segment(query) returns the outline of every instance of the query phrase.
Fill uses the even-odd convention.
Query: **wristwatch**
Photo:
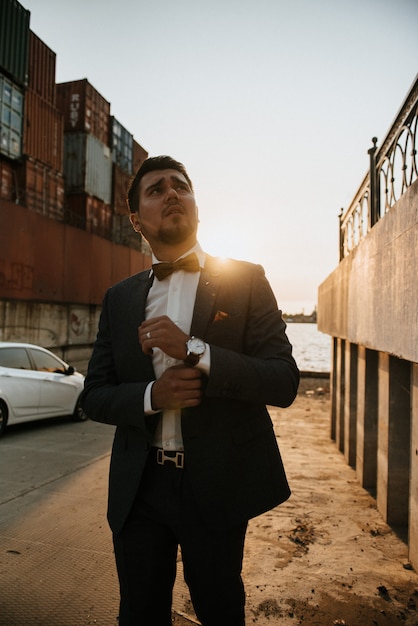
[[[206,344],[202,339],[192,336],[186,343],[186,347],[187,353],[185,358],[184,363],[188,365],[194,366],[198,364],[202,355],[203,355],[206,349]]]

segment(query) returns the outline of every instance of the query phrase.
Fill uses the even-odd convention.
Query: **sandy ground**
[[[293,494],[286,503],[250,522],[245,549],[243,576],[247,593],[246,626],[418,626],[418,573],[410,568],[406,544],[383,521],[370,494],[360,487],[355,474],[330,438],[330,398],[326,379],[303,378],[297,399],[289,409],[270,409]],[[105,520],[108,467],[113,430],[107,426],[89,421],[78,425],[63,419],[13,428],[0,445],[0,551],[0,626],[117,626],[119,594],[110,531]],[[178,626],[197,624],[182,576],[182,565],[179,559],[173,606],[173,625]]]
[[[377,626],[418,626],[418,575],[409,565],[407,546],[384,522],[376,507],[374,498],[359,485],[355,474],[329,437],[330,407],[328,380],[304,378],[298,396],[292,407],[285,409],[272,408],[271,412],[292,491],[290,501],[250,522],[247,538],[243,574],[247,595],[247,624],[291,626]],[[184,626],[197,623],[184,585],[179,575],[176,585],[174,622],[175,626]]]

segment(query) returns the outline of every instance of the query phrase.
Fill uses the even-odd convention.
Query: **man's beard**
[[[188,220],[186,223],[182,220],[177,223],[172,224],[168,227],[162,225],[159,230],[159,239],[162,243],[167,244],[179,244],[185,241],[195,232],[196,228],[196,224]]]

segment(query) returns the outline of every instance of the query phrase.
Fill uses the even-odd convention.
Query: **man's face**
[[[152,247],[156,243],[175,245],[183,243],[196,235],[198,221],[197,208],[194,195],[184,176],[176,170],[172,169],[156,170],[145,174],[140,183],[139,198],[139,216],[137,213],[131,214],[131,221],[135,229],[141,231]]]

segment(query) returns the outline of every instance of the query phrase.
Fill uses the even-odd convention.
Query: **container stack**
[[[110,119],[109,132],[113,163],[112,184],[113,238],[117,242],[130,247],[141,247],[141,241],[134,232],[130,223],[126,201],[127,190],[132,177],[142,163],[148,157],[147,152],[134,139],[133,135],[129,133],[113,115]]]
[[[23,155],[17,171],[18,188],[20,203],[48,217],[54,218],[60,221],[64,220],[63,138],[63,116],[56,106],[56,88],[55,84],[56,54],[30,30],[29,35],[28,81],[24,99],[23,134]]]
[[[17,0],[3,0],[0,4],[0,98],[1,118],[0,163],[0,197],[6,200],[13,201],[45,215],[60,220],[64,218],[64,185],[62,171],[62,153],[63,131],[62,114],[55,108],[55,78],[56,56],[29,28],[30,15]]]
[[[126,193],[131,177],[148,155],[132,135],[110,112],[110,103],[85,79],[56,84],[56,54],[29,28],[30,14],[17,0],[0,0],[0,199],[19,204],[53,219],[67,223],[118,243],[147,252],[131,227],[126,202]]]
[[[16,182],[16,165],[22,154],[22,150],[24,103],[24,90],[27,84],[28,76],[29,26],[30,14],[17,0],[1,0],[0,5],[0,197],[6,200],[15,201],[17,197]]]
[[[130,247],[140,247],[142,251],[148,254],[152,254],[147,244],[140,238],[139,239],[133,230],[129,218],[128,209],[126,203],[126,195],[127,187],[125,187],[120,189],[120,201],[118,205],[115,204],[115,213],[118,206],[120,210],[118,214],[119,242]],[[147,157],[148,159],[148,152],[133,138],[132,167],[132,174],[134,175]],[[122,199],[123,203],[124,207],[122,205]]]
[[[112,187],[112,157],[109,145],[109,131],[110,103],[85,79],[57,84],[57,105],[63,115],[64,123],[64,168],[67,209],[67,222],[104,237],[111,238],[112,230],[112,211],[111,207]]]
[[[139,166],[148,155],[146,151],[135,141],[133,136],[115,117],[110,115],[110,103],[85,79],[57,84],[57,105],[64,117],[64,162],[63,166],[66,183],[67,221],[74,225],[111,239],[116,242],[136,248],[141,247],[141,241],[134,233],[130,224],[126,203],[126,192],[135,167]]]
[[[126,191],[133,174],[133,136],[112,116],[109,123],[110,135],[110,143],[112,150],[113,171],[112,172],[112,187],[113,191],[112,198],[112,206],[115,215],[126,215],[127,211],[126,198]]]

